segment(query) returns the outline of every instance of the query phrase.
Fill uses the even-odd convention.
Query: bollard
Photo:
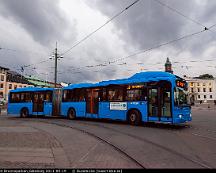
[[[208,103],[208,108],[210,108],[210,105]]]

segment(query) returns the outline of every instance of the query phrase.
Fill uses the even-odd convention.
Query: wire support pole
[[[57,42],[56,42],[55,55],[54,53],[55,63],[55,68],[54,77],[55,89],[57,86],[57,62],[58,58],[57,47]]]

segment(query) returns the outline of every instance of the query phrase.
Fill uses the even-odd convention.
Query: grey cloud
[[[59,9],[58,4],[59,1],[47,0],[46,1],[42,0],[1,0],[0,3],[0,13],[5,17],[11,20],[13,20],[18,24],[16,25],[20,25],[33,37],[35,41],[39,42],[44,45],[46,45],[56,40],[60,40],[65,36],[61,33],[64,33],[64,29],[70,27],[61,10]],[[74,36],[73,34],[71,39],[74,39],[75,35]],[[73,28],[73,31],[75,31],[75,28]]]
[[[147,48],[159,43],[176,38],[182,30],[185,24],[185,20],[168,10],[164,7],[154,1],[146,0],[142,0],[136,4],[114,21],[118,29],[123,31],[121,38],[125,40],[129,44],[137,46],[139,48]],[[112,16],[128,5],[134,1],[130,0],[108,0],[110,1],[104,0],[95,1],[95,4],[105,15]],[[184,2],[180,1],[175,1],[170,4],[175,6],[185,10],[185,11],[189,11],[192,5],[191,1]]]

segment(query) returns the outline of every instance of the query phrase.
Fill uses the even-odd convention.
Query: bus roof
[[[151,71],[153,72],[143,72],[137,73],[131,77],[129,78],[112,80],[104,81],[98,83],[92,84],[94,83],[86,83],[74,84],[67,86],[69,87],[65,87],[62,89],[67,89],[84,88],[90,88],[103,86],[114,85],[128,84],[144,82],[156,82],[161,80],[165,80],[170,81],[173,85],[175,82],[176,78],[180,78],[176,76],[167,72],[155,71]]]
[[[53,88],[46,88],[32,87],[27,87],[23,88],[18,88],[14,90],[9,91],[12,92],[33,92],[36,91],[34,92],[41,91],[52,91],[55,89]]]

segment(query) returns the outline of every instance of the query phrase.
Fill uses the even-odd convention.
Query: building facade
[[[205,79],[191,78],[187,77],[185,78],[188,83],[188,90],[190,101],[196,103],[213,103],[216,98],[216,80],[214,79]]]
[[[7,82],[6,77],[7,79],[7,73],[9,70],[10,69],[6,68],[0,66],[0,102],[4,100],[6,95],[8,94],[6,94],[7,92],[7,88],[6,90],[7,86]]]
[[[216,79],[211,76],[211,78],[190,77],[185,76],[184,75],[184,79],[188,82],[188,89],[189,99],[190,103],[213,103],[215,100],[216,102]],[[165,64],[165,71],[173,74],[172,65],[168,57]]]
[[[33,87],[32,83],[28,82],[23,76],[18,73],[11,71],[7,68],[3,67],[0,66],[0,102],[6,102],[8,99],[8,94],[10,91],[11,90],[18,88],[29,87]]]

